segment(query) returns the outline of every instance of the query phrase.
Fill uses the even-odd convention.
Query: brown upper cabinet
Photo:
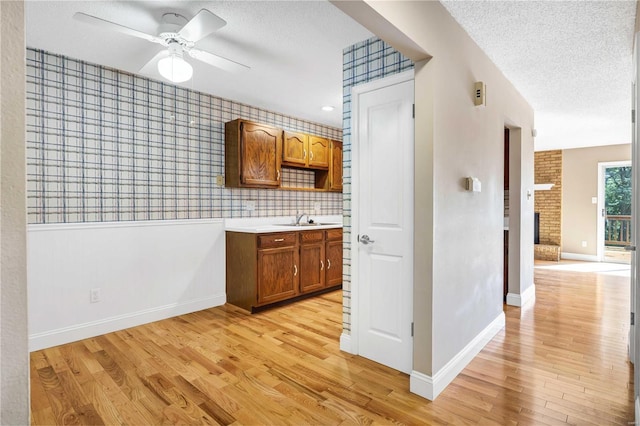
[[[297,132],[283,131],[283,150],[282,165],[285,166],[329,170],[329,147],[330,143],[327,139],[320,137]]]
[[[309,138],[309,158],[308,165],[310,168],[325,169],[325,170],[329,169],[330,141],[327,139],[321,137],[310,135]]]
[[[343,192],[343,143],[339,141],[331,140],[329,153],[330,157],[329,161],[330,165],[328,173],[320,172],[316,173],[315,188],[321,188],[327,191]]]
[[[342,191],[343,187],[343,144],[342,142],[331,140],[331,156],[330,179],[330,186],[332,190],[337,190]]]
[[[280,172],[282,153],[282,130],[273,127],[238,119],[225,124],[225,155],[226,185],[232,187],[280,187]]]
[[[298,132],[286,131],[278,128],[241,119],[236,119],[225,124],[225,183],[226,187],[277,188],[316,191],[342,191],[342,143],[318,136]],[[306,169],[315,173],[315,188],[282,187],[281,176],[281,167]]]
[[[308,143],[309,137],[307,134],[285,131],[284,130],[283,135],[282,165],[287,165],[305,167],[307,166],[308,158]]]

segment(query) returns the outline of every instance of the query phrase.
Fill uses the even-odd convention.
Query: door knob
[[[358,241],[365,245],[374,243],[375,241],[376,240],[371,240],[368,235],[364,234],[366,235],[359,236]]]

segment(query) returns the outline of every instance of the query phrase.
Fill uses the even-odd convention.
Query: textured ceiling
[[[238,74],[231,74],[193,60],[194,78],[181,86],[270,110],[342,128],[342,50],[349,45],[371,37],[371,33],[326,1],[283,2],[255,1],[26,1],[27,46],[135,73],[160,50],[162,46],[76,21],[72,17],[75,12],[83,12],[151,34],[156,34],[162,14],[169,12],[179,13],[189,19],[201,9],[206,8],[227,21],[227,25],[198,43],[196,47],[250,66],[250,71]],[[337,108],[331,112],[321,111],[323,105],[331,105]]]
[[[636,7],[636,1],[443,1],[444,6],[494,62],[534,108],[537,133],[535,149],[540,150],[626,143],[631,142],[631,122],[632,41]]]
[[[194,61],[194,79],[182,85],[207,93],[341,128],[342,68],[342,48],[373,35],[326,1],[83,1],[26,1],[27,42],[29,46],[135,73],[162,47],[148,42],[92,27],[72,19],[73,13],[81,11],[155,35],[162,13],[177,12],[189,18],[205,7],[227,21],[227,25],[198,43],[197,47],[251,66],[251,71],[240,74],[230,74]],[[444,1],[445,6],[534,108],[537,132],[536,150],[625,143],[630,142],[631,51],[636,1]],[[322,105],[332,105],[337,108],[332,112],[321,111]]]

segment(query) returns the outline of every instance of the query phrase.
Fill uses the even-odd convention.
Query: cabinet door
[[[325,169],[329,169],[329,152],[330,154],[329,146],[330,142],[327,139],[315,136],[309,136],[309,157],[308,166],[314,168]]]
[[[300,245],[300,292],[304,293],[321,289],[325,287],[325,252],[324,241],[308,244]]]
[[[298,264],[298,250],[297,246],[270,249],[258,250],[258,262],[257,299],[258,305],[262,305],[287,299],[296,296],[298,292],[299,269]]]
[[[327,260],[326,265],[326,287],[338,285],[342,283],[342,265],[343,259],[342,240],[338,241],[330,241],[326,243],[326,256]]]
[[[243,185],[252,186],[252,185],[259,186],[280,187],[280,170],[282,143],[280,130],[267,126],[247,122],[243,122],[240,127],[241,137],[241,181]]]
[[[297,133],[285,131],[283,133],[283,151],[282,164],[297,166],[306,166],[308,158],[308,135],[301,133]]]
[[[330,176],[331,190],[343,190],[343,146],[342,142],[336,141],[331,141],[331,159]]]

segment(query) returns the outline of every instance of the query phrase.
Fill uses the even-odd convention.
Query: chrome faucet
[[[296,220],[295,224],[298,225],[300,224],[300,221],[302,217],[306,215],[307,217],[307,223],[308,221],[308,213],[299,213],[297,210],[296,215]]]

